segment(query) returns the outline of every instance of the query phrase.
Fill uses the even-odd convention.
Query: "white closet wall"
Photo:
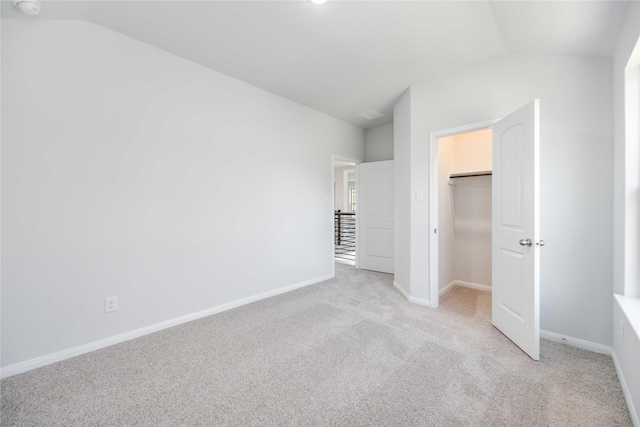
[[[455,280],[481,285],[491,286],[491,176],[455,178],[455,184],[452,188],[454,211],[455,209],[454,270]]]
[[[455,159],[455,136],[440,138],[438,142],[438,225],[439,252],[438,265],[439,289],[441,290],[456,279],[455,275],[454,262],[455,258],[454,245],[455,240],[452,207],[452,201],[448,182],[449,176],[453,172]]]
[[[454,146],[453,173],[467,172],[471,171],[488,170],[492,170],[492,134],[491,129],[486,129],[480,131],[457,135],[452,137]]]

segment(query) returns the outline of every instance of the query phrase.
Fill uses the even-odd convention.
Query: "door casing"
[[[431,308],[437,308],[439,305],[439,273],[438,269],[439,257],[439,235],[433,230],[437,230],[439,226],[438,181],[438,141],[440,138],[487,129],[500,120],[502,118],[496,118],[489,120],[470,124],[453,128],[446,129],[430,133],[429,148],[429,154],[430,178],[429,187],[430,219],[430,255],[429,260],[430,274],[429,285],[429,300]]]

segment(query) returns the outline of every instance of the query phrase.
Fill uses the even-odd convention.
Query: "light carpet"
[[[84,426],[101,425],[124,426],[224,425],[261,426],[366,426],[631,426],[631,422],[611,358],[543,339],[540,362],[533,361],[490,324],[490,293],[456,287],[441,299],[441,307],[436,310],[408,303],[392,286],[392,275],[357,270],[349,265],[337,264],[335,279],[284,294],[2,380],[0,423],[4,426]]]

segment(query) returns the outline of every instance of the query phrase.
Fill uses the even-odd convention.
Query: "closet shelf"
[[[460,178],[466,177],[487,176],[491,176],[493,171],[489,170],[485,170],[483,171],[476,171],[466,172],[456,173],[450,174],[450,178]]]

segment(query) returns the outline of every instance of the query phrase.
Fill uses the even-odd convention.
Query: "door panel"
[[[502,269],[502,278],[504,282],[511,285],[503,287],[500,302],[501,308],[509,311],[512,316],[516,317],[517,320],[522,321],[522,308],[523,304],[521,291],[522,287],[521,278],[519,273],[523,268],[523,254],[503,249],[501,251],[501,258],[499,262]]]
[[[389,273],[393,273],[394,264],[393,237],[394,208],[393,185],[393,161],[382,161],[380,162],[362,163],[357,166],[358,199],[357,203],[358,231],[358,268]]]
[[[501,167],[499,183],[500,187],[499,191],[502,196],[500,206],[500,216],[501,226],[519,230],[522,230],[522,221],[523,183],[521,172],[523,170],[522,147],[522,125],[518,124],[506,130],[502,134],[502,150],[500,153],[500,163]]]
[[[493,162],[492,269],[493,282],[492,297],[492,323],[502,332],[535,360],[539,360],[539,245],[539,151],[539,101],[536,99],[493,125]]]
[[[387,243],[393,240],[393,230],[368,228],[367,231],[367,255],[374,257],[385,258],[392,258],[392,246]]]

